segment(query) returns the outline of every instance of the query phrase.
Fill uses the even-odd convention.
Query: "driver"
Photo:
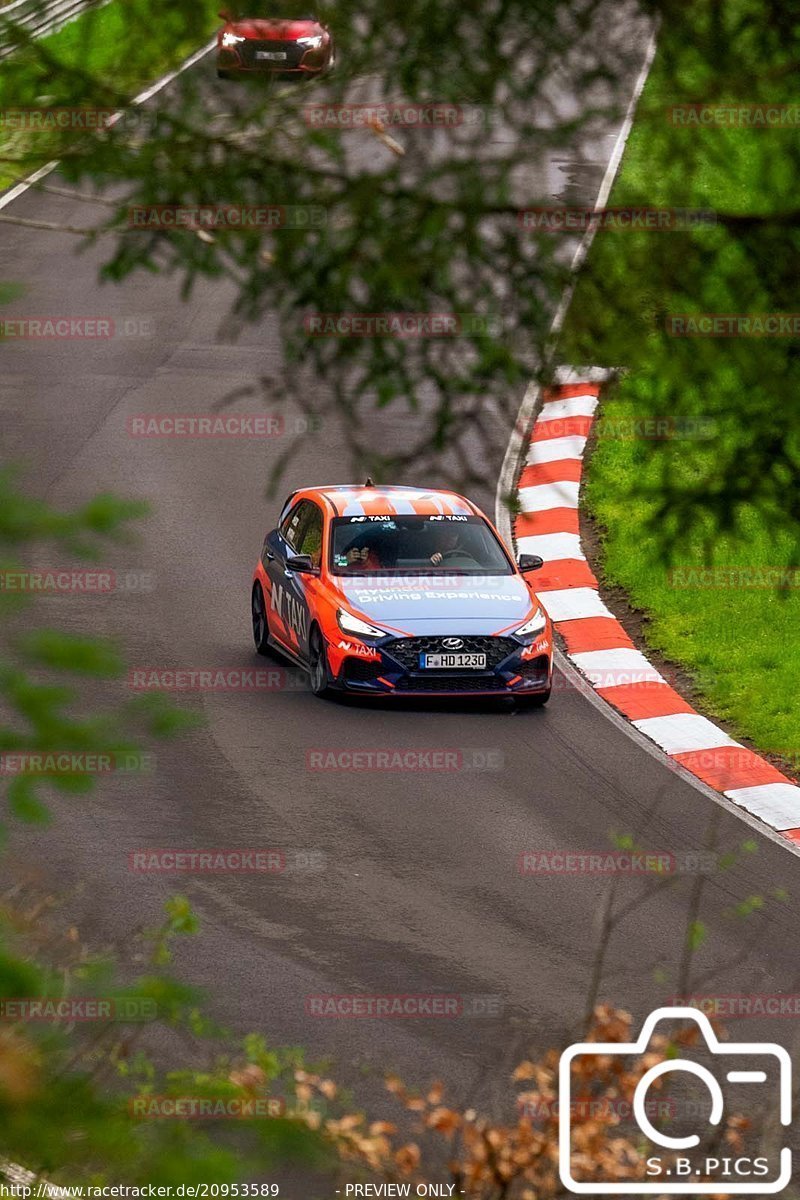
[[[429,561],[434,565],[440,565],[445,558],[459,556],[471,557],[470,553],[461,543],[460,528],[456,525],[446,525],[439,531],[437,539],[438,548],[430,557]]]

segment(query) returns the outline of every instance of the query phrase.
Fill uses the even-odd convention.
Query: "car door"
[[[262,559],[267,578],[269,594],[266,599],[268,625],[272,636],[295,656],[305,659],[308,636],[308,610],[303,583],[304,577],[288,568],[287,561],[291,556],[301,553],[300,546],[304,528],[317,506],[308,500],[301,499],[291,507],[278,528],[268,535],[263,546]]]
[[[308,508],[298,529],[297,540],[297,554],[308,556],[317,570],[321,568],[324,532],[324,516],[319,504],[308,500]],[[302,614],[298,629],[299,649],[304,659],[308,660],[310,626],[315,607],[316,596],[320,585],[318,576],[305,573],[293,576],[297,582],[301,598]]]

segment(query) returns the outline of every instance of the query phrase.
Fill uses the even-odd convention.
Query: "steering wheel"
[[[480,565],[476,559],[470,553],[458,548],[452,548],[442,553],[442,561],[452,558],[458,558],[462,560],[467,560],[469,564]]]

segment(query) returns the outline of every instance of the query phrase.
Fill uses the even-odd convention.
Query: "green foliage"
[[[706,941],[708,934],[708,930],[706,924],[699,920],[693,920],[689,925],[687,932],[687,943],[690,950],[695,951],[699,949]]]
[[[782,753],[796,768],[799,591],[796,587],[677,586],[672,569],[715,567],[793,569],[800,560],[800,427],[797,420],[800,365],[796,338],[671,337],[664,325],[669,314],[793,312],[800,259],[800,222],[792,181],[800,167],[800,146],[791,129],[682,127],[668,119],[673,106],[694,104],[793,104],[799,27],[768,0],[735,0],[711,20],[712,4],[666,12],[657,53],[610,203],[615,206],[681,207],[714,211],[717,224],[690,232],[599,233],[571,308],[564,349],[570,360],[624,366],[628,371],[602,405],[584,501],[602,527],[602,570],[608,583],[622,586],[634,605],[648,614],[646,637],[665,657],[687,666],[708,708],[764,749]],[[672,423],[672,434],[656,439],[640,432],[646,419]]]
[[[301,89],[280,84],[214,90],[212,61],[185,75],[151,108],[102,133],[4,137],[2,152],[16,174],[58,156],[67,187],[114,191],[81,244],[104,247],[104,280],[123,281],[140,271],[173,273],[188,300],[199,279],[224,280],[236,288],[227,334],[277,313],[290,379],[252,381],[252,393],[272,402],[286,395],[347,429],[354,468],[380,478],[429,475],[469,490],[493,478],[525,382],[551,362],[548,334],[554,303],[564,290],[571,257],[558,237],[524,230],[517,210],[554,201],[546,168],[589,130],[596,139],[625,106],[641,53],[637,39],[597,37],[607,26],[607,7],[591,0],[553,5],[551,1],[343,0],[330,10],[341,52],[336,76]],[[630,367],[616,401],[638,416],[707,414],[717,423],[713,445],[666,442],[600,448],[589,501],[616,538],[625,523],[636,535],[609,569],[628,585],[632,544],[658,587],[666,547],[700,560],[715,539],[723,551],[773,536],[786,560],[796,557],[798,514],[797,356],[791,345],[750,341],[723,345],[666,338],[662,320],[670,311],[792,309],[797,268],[797,141],[759,133],[689,132],[665,121],[665,105],[706,99],[793,100],[791,66],[797,59],[797,26],[789,6],[770,0],[686,4],[663,0],[645,7],[663,18],[662,54],[647,92],[614,203],[714,206],[719,224],[690,234],[599,235],[560,356]],[[257,1067],[262,1087],[291,1094],[299,1052],[275,1050],[257,1033],[235,1047],[215,1045],[211,1063],[166,1073],[149,1056],[141,1029],[109,1029],[92,1045],[79,1029],[4,1027],[0,1041],[0,1153],[67,1180],[230,1181],[291,1155],[321,1153],[307,1126],[291,1117],[224,1128],[132,1119],[126,1103],[132,1095],[242,1089],[235,1067]],[[0,701],[10,716],[0,729],[0,750],[121,751],[182,730],[187,719],[159,696],[117,701],[99,715],[82,711],[86,684],[115,686],[122,665],[115,647],[14,625],[24,601],[0,595],[10,637],[0,650]],[[123,107],[139,86],[202,42],[215,24],[212,6],[185,1],[127,0],[109,5],[4,62],[0,91],[2,105]],[[106,542],[122,538],[140,508],[104,496],[66,515],[30,498],[5,474],[0,476],[0,566],[15,567],[44,541],[68,555],[100,555]],[[372,132],[310,128],[303,109],[319,100],[349,99],[363,76],[374,83],[374,98],[457,104],[476,118],[448,130],[391,130],[404,155]],[[227,230],[201,240],[191,229],[169,234],[128,228],[128,207],[178,202],[323,207],[327,220],[309,230]],[[302,319],[310,312],[388,311],[474,313],[498,318],[499,330],[446,340],[308,339]],[[218,1038],[197,997],[167,975],[173,938],[197,930],[188,902],[177,896],[150,939],[147,971],[120,995],[157,1004],[160,1017],[197,1040]],[[114,965],[88,956],[49,969],[4,926],[0,943],[0,996],[113,993]],[[6,789],[9,813],[14,819],[45,820],[44,789],[83,792],[96,786],[92,774],[43,777],[23,772]],[[570,47],[569,91],[588,100],[577,114],[562,112],[551,82]],[[403,416],[404,438],[375,439],[375,407]],[[561,193],[591,204],[596,188],[573,188],[567,162]],[[690,952],[702,946],[707,930],[698,918],[687,931]],[[738,908],[744,918],[763,911],[763,897],[750,896]],[[731,626],[754,628],[746,606],[732,615]],[[692,634],[684,607],[680,637]]]
[[[113,183],[116,199],[112,208],[100,208],[88,240],[99,240],[105,251],[103,277],[118,282],[141,270],[174,272],[187,300],[201,277],[233,281],[237,299],[225,325],[229,333],[278,312],[288,379],[252,381],[252,391],[271,402],[287,396],[321,416],[346,419],[355,471],[387,476],[433,471],[470,488],[488,478],[486,446],[499,442],[546,341],[552,308],[569,275],[557,238],[528,232],[517,219],[521,207],[551,201],[539,162],[573,141],[580,120],[562,112],[551,86],[552,65],[564,51],[564,17],[574,25],[570,88],[582,96],[597,95],[580,119],[598,124],[618,113],[641,51],[619,39],[597,40],[602,17],[594,0],[573,5],[567,14],[547,0],[503,0],[494,12],[479,4],[345,0],[328,10],[340,51],[333,76],[298,87],[274,80],[215,88],[213,55],[185,74],[147,110],[98,135],[58,134],[46,151],[62,161],[62,175],[81,190]],[[13,71],[15,103],[46,94],[49,104],[124,105],[129,56],[147,45],[157,62],[166,43],[183,42],[191,30],[199,44],[207,10],[178,1],[165,24],[163,6],[152,0],[132,0],[101,10],[115,27],[95,78],[80,59],[44,44],[29,49]],[[322,208],[325,223],[309,229],[231,229],[201,240],[190,228],[169,233],[128,228],[128,207],[178,202]],[[314,312],[478,314],[496,319],[496,332],[477,327],[452,338],[309,338],[303,317]],[[320,100],[362,99],[361,77],[370,78],[370,99],[450,105],[457,122],[449,128],[390,128],[400,154],[370,130],[315,128],[304,111]],[[379,444],[361,424],[374,405],[407,415],[406,437]],[[326,393],[307,387],[310,372],[326,380]],[[303,12],[299,0],[288,0],[284,12]]]
[[[160,925],[138,937],[135,958],[148,964],[136,980],[121,982],[114,957],[98,957],[70,936],[50,935],[46,954],[39,950],[40,924],[0,904],[0,1001],[4,1003],[94,998],[108,1005],[109,1017],[93,1021],[11,1019],[6,1010],[0,1031],[0,1157],[73,1185],[76,1181],[146,1183],[231,1182],[284,1161],[326,1162],[323,1144],[300,1111],[294,1091],[294,1073],[302,1064],[302,1055],[269,1047],[261,1034],[235,1041],[204,1014],[202,996],[169,974],[174,940],[198,932],[198,920],[185,896],[169,898]],[[177,735],[191,720],[161,695],[108,703],[99,713],[86,712],[83,681],[99,681],[117,688],[125,667],[119,648],[106,641],[39,627],[30,595],[24,601],[24,630],[13,617],[4,626],[0,649],[0,753],[45,755],[57,750],[106,755],[113,764],[128,763],[151,737]],[[66,548],[85,543],[97,558],[105,542],[119,538],[138,509],[113,497],[101,497],[72,513],[56,512],[46,504],[22,495],[7,474],[0,476],[0,559],[19,570],[14,554],[27,559],[44,543]],[[146,1094],[241,1099],[278,1094],[286,1100],[286,1116],[252,1117],[238,1121],[141,1119],[130,1105],[134,1097]],[[47,789],[83,796],[97,787],[98,776],[90,772],[42,774],[27,760],[17,774],[3,775],[6,807],[0,833],[11,820],[46,823],[51,815],[41,793]],[[176,1071],[155,1063],[149,1055],[149,1028],[156,1022],[180,1031],[182,1043],[191,1043],[193,1065]]]

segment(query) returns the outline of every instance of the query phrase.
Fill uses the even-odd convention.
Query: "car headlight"
[[[227,31],[222,34],[221,43],[223,47],[231,47],[246,40],[244,36],[237,35]]]
[[[361,619],[341,607],[337,612],[337,618],[339,626],[343,632],[360,637],[381,638],[388,636],[387,632]]]
[[[297,38],[297,44],[302,47],[308,49],[316,49],[321,46],[323,39],[323,35],[312,35],[314,36],[301,37]]]
[[[546,616],[541,607],[538,607],[532,617],[521,626],[514,630],[515,636],[532,639],[546,629]]]

